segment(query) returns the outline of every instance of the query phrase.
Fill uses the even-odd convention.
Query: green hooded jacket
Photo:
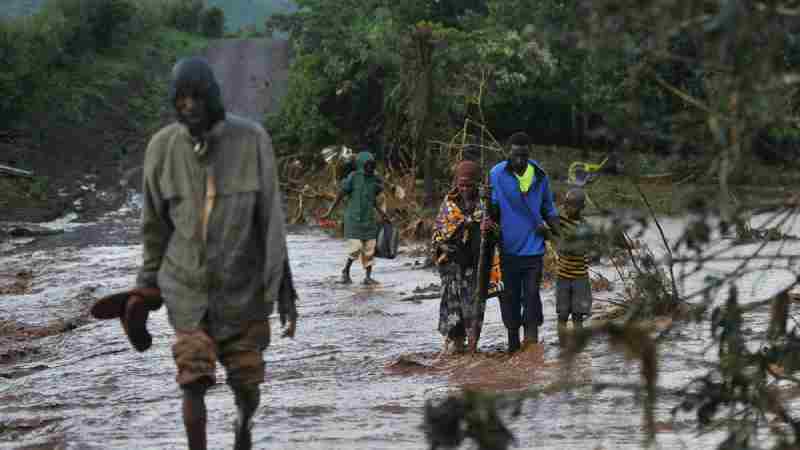
[[[342,192],[348,196],[344,220],[344,234],[347,239],[369,240],[376,239],[378,229],[375,209],[376,199],[383,189],[382,180],[374,174],[369,176],[364,172],[364,167],[367,161],[374,161],[372,154],[363,150],[358,155],[356,161],[357,170],[349,175],[342,183]]]
[[[138,287],[157,287],[161,289],[172,326],[180,330],[199,328],[206,321],[209,335],[216,340],[223,340],[241,333],[251,319],[265,320],[273,310],[273,304],[278,301],[287,257],[286,235],[275,161],[270,138],[259,124],[228,114],[226,119],[217,123],[207,136],[207,152],[199,152],[188,129],[179,122],[163,128],[151,140],[145,154],[142,221],[143,263],[137,282]]]

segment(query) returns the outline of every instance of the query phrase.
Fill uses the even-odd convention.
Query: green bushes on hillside
[[[68,34],[63,36],[66,53],[76,56],[88,52],[105,50],[113,46],[115,37],[124,39],[129,32],[133,31],[129,25],[135,13],[135,6],[127,0],[58,0],[45,7],[44,14],[61,15],[68,30]]]
[[[201,18],[209,23],[202,23],[204,34],[211,36],[219,36],[224,16],[221,11],[209,10],[207,14],[203,12],[204,2],[197,0],[51,0],[37,13],[31,16],[12,19],[0,19],[0,83],[0,130],[27,112],[35,108],[35,93],[59,83],[58,73],[92,60],[98,55],[126,47],[133,40],[163,26],[200,33]]]
[[[0,116],[5,122],[25,110],[26,101],[34,90],[43,87],[51,71],[80,61],[124,43],[134,34],[142,32],[155,25],[142,10],[143,6],[135,4],[129,0],[57,0],[49,2],[39,13],[32,16],[13,20],[0,21],[0,65],[7,69],[0,74]]]
[[[169,0],[164,2],[164,7],[166,11],[166,23],[170,26],[182,31],[191,32],[195,32],[199,29],[201,16],[205,3],[201,0]]]
[[[209,38],[219,38],[223,36],[225,27],[225,18],[223,10],[217,7],[213,7],[204,11],[201,18],[200,29],[201,34]]]

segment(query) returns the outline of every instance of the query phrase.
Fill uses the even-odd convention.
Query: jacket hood
[[[374,157],[371,153],[366,151],[361,151],[358,155],[356,159],[356,166],[358,171],[363,171],[365,166],[368,161],[375,161]]]
[[[179,60],[172,69],[169,91],[169,101],[174,109],[178,93],[185,90],[195,92],[205,100],[209,119],[209,130],[218,122],[225,120],[225,112],[220,87],[208,62],[205,58],[197,57],[187,57]],[[176,111],[178,122],[185,123],[181,117]]]

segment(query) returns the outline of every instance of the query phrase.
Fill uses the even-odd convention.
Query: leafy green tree
[[[224,35],[225,19],[224,11],[218,7],[213,7],[203,11],[200,23],[200,30],[203,35],[210,38],[220,38]]]

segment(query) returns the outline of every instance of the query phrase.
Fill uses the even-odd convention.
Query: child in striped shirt
[[[556,290],[556,307],[558,318],[558,329],[560,341],[567,326],[567,322],[571,316],[575,330],[581,328],[584,318],[590,314],[592,301],[591,294],[591,287],[588,275],[588,259],[585,240],[579,238],[583,230],[587,226],[582,216],[582,211],[585,205],[585,195],[582,189],[573,188],[568,191],[565,197],[565,203],[560,215],[560,237],[557,250],[558,256]]]

